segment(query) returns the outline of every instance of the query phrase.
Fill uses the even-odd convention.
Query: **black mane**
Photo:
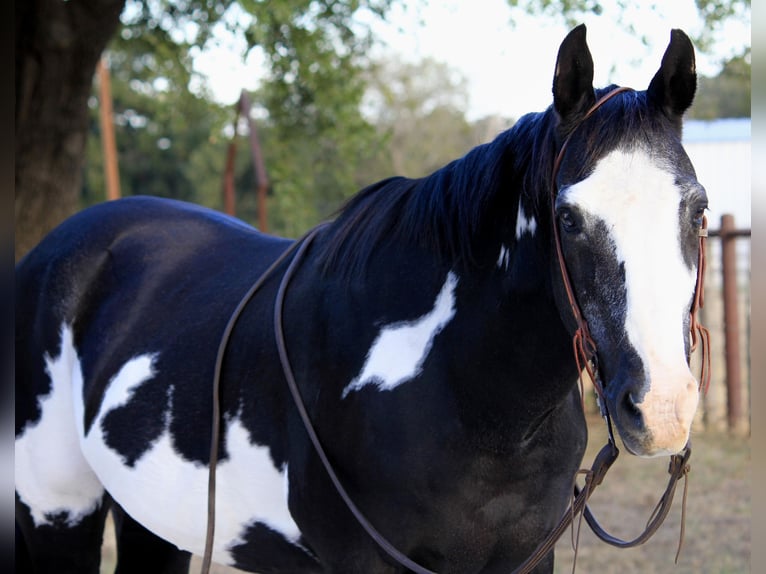
[[[531,147],[521,145],[551,113],[526,115],[510,129],[498,135],[493,141],[475,147],[465,155],[425,177],[417,179],[394,177],[380,181],[360,191],[346,203],[329,229],[330,238],[318,255],[324,270],[338,270],[352,275],[361,272],[371,253],[383,238],[398,238],[416,243],[441,258],[453,261],[459,266],[475,266],[481,258],[477,250],[489,234],[496,235],[515,224],[516,208],[520,190],[518,168],[535,152]]]
[[[519,198],[524,197],[524,205],[539,214],[541,205],[549,205],[547,199],[553,162],[565,133],[559,133],[558,117],[550,106],[546,111],[524,115],[514,126],[498,135],[493,141],[475,147],[465,155],[423,178],[391,177],[364,188],[346,203],[328,230],[329,238],[317,254],[324,272],[334,270],[353,275],[362,271],[372,252],[384,238],[413,242],[462,269],[495,263],[497,253],[482,253],[481,247],[505,242],[512,249]],[[570,145],[570,153],[577,161],[564,162],[560,173],[570,181],[578,181],[588,176],[598,159],[617,147],[631,148],[637,145],[648,146],[659,130],[665,139],[671,131],[680,139],[680,133],[671,120],[647,106],[645,92],[627,92],[611,100],[586,121]],[[615,86],[595,90],[597,99]]]

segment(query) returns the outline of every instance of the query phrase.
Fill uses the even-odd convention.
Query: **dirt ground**
[[[584,524],[582,530],[577,561],[577,572],[608,574],[645,573],[702,574],[734,574],[750,572],[751,516],[750,461],[750,439],[712,432],[703,432],[692,435],[693,450],[690,465],[684,544],[677,566],[674,562],[680,530],[682,483],[679,484],[671,513],[655,536],[642,546],[631,549],[620,549],[609,546],[597,539]],[[614,534],[624,538],[633,538],[641,532],[667,482],[668,459],[641,459],[627,454],[624,450],[591,500],[591,506],[602,525]],[[590,434],[589,446],[582,465],[589,466],[606,438],[603,422],[594,418],[589,424]],[[556,548],[556,574],[571,572],[574,554],[571,547],[571,538],[559,542]]]
[[[737,574],[750,572],[751,517],[750,462],[750,439],[713,432],[703,432],[694,435],[689,481],[685,541],[677,566],[674,561],[679,536],[682,483],[678,488],[671,513],[656,535],[643,546],[625,550],[614,548],[599,541],[583,523],[576,566],[577,573],[621,574],[638,573],[708,574]],[[615,535],[625,538],[636,536],[642,529],[667,483],[667,459],[639,459],[629,455],[624,450],[591,500],[591,506],[602,525]],[[595,455],[605,442],[604,424],[595,417],[589,424],[590,432],[589,446],[582,465],[589,467]],[[572,572],[574,553],[571,546],[571,538],[568,533],[556,547],[555,574]],[[114,547],[109,541],[105,544],[102,572],[112,572],[114,567]],[[240,571],[215,565],[210,571],[214,574],[232,574]],[[201,562],[196,558],[192,560],[191,573],[199,572]]]

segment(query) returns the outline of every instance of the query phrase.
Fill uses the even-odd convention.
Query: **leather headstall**
[[[677,483],[681,478],[685,478],[679,542],[675,560],[679,557],[684,537],[689,465],[691,446],[690,441],[681,452],[670,457],[668,486],[653,511],[645,529],[639,536],[629,541],[622,540],[607,533],[599,524],[587,505],[589,494],[602,480],[607,470],[616,459],[619,453],[615,443],[612,423],[597,364],[597,346],[590,334],[587,323],[577,301],[566,264],[556,215],[557,177],[571,138],[577,129],[603,105],[618,94],[634,90],[627,87],[618,87],[599,98],[571,131],[563,143],[554,163],[550,188],[551,217],[554,239],[562,281],[577,328],[573,337],[573,347],[580,380],[581,393],[583,389],[582,377],[583,369],[587,372],[599,398],[599,405],[607,426],[608,442],[602,449],[590,470],[579,472],[586,475],[586,485],[582,490],[575,484],[575,500],[568,511],[574,515],[580,510],[594,533],[604,542],[622,548],[633,547],[644,543],[656,532],[669,512]],[[702,224],[698,232],[699,243],[695,291],[690,310],[690,333],[691,339],[690,354],[701,344],[701,374],[699,384],[700,390],[707,392],[711,376],[709,331],[699,322],[698,312],[704,303],[704,281],[706,254],[707,220],[703,215]],[[581,497],[586,498],[580,509],[578,502]]]

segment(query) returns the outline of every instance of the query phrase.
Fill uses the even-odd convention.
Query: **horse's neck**
[[[566,399],[573,389],[576,378],[576,372],[570,337],[563,324],[553,299],[546,250],[529,238],[518,242],[508,256],[508,266],[497,269],[481,278],[462,278],[464,285],[471,281],[471,288],[461,289],[457,303],[456,326],[461,333],[461,359],[456,368],[462,369],[453,379],[467,422],[489,437],[494,426],[499,435],[524,435],[528,426]]]
[[[574,389],[576,370],[570,335],[563,323],[553,297],[551,259],[554,255],[551,240],[547,174],[555,146],[550,113],[529,115],[504,136],[511,152],[504,155],[514,162],[506,185],[519,194],[504,201],[504,211],[509,217],[501,222],[499,234],[488,246],[483,261],[496,261],[494,269],[475,280],[477,294],[463,301],[464,308],[473,308],[482,326],[473,329],[478,335],[477,344],[471,346],[474,357],[467,358],[466,364],[488,365],[488,376],[480,381],[473,380],[468,372],[454,378],[458,385],[464,384],[468,388],[460,390],[466,410],[477,417],[475,422],[479,427],[494,424],[499,428],[506,424],[508,433],[523,433],[554,407],[567,401]],[[480,392],[471,392],[477,385],[484,385]],[[516,416],[516,420],[508,421],[508,412]]]

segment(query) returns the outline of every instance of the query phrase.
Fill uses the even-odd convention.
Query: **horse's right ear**
[[[661,67],[652,80],[647,90],[647,97],[649,101],[659,108],[670,118],[678,120],[691,105],[695,95],[697,80],[694,47],[688,36],[682,30],[674,29],[671,33],[671,40],[662,59]]]
[[[577,119],[589,109],[595,102],[595,96],[593,88],[593,60],[586,41],[586,26],[582,24],[572,30],[563,41],[559,49],[553,82],[553,98],[554,108],[561,119],[561,123],[565,125]]]

